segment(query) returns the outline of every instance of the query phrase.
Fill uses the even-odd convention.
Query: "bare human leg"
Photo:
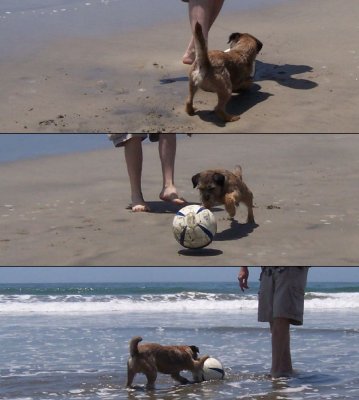
[[[292,364],[290,348],[290,323],[289,319],[285,318],[275,318],[271,324],[272,340],[272,362],[271,375],[273,378],[286,377],[293,375],[293,371]]]
[[[203,33],[207,42],[208,40],[208,34],[211,27],[219,14],[225,0],[189,0],[189,14],[190,24],[193,32],[197,21],[201,24]],[[195,47],[193,35],[186,50],[186,51],[181,61],[185,64],[191,65],[194,61],[195,57]]]
[[[160,195],[160,199],[164,201],[168,201],[178,205],[182,205],[186,204],[186,201],[178,196],[178,193],[174,183],[175,155],[176,157],[176,134],[160,134],[159,145],[159,153],[162,166],[163,182],[163,189]]]
[[[131,207],[133,212],[149,212],[150,210],[143,197],[142,192],[141,177],[142,179],[142,166],[143,160],[142,143],[142,139],[139,137],[133,137],[125,143],[125,156],[128,173],[130,182],[131,190],[131,199],[132,203]]]

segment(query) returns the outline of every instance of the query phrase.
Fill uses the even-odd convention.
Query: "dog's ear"
[[[225,176],[223,174],[219,173],[215,173],[213,176],[213,181],[218,185],[223,187],[225,182]]]
[[[199,353],[200,352],[198,347],[196,346],[190,346],[191,350],[195,353]]]
[[[231,44],[229,43],[233,42],[237,43],[239,41],[241,34],[237,32],[236,33],[232,33],[229,37],[228,43],[226,44]]]
[[[200,175],[200,173],[198,173],[192,177],[193,188],[196,188],[198,186]]]
[[[261,50],[263,46],[263,43],[257,39],[256,40],[257,48],[257,52],[258,54]]]
[[[193,355],[193,359],[197,360],[199,351],[199,348],[196,346],[190,346],[191,351],[192,349]]]

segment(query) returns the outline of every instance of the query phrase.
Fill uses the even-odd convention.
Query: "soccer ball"
[[[213,380],[219,380],[224,379],[225,374],[224,369],[222,363],[218,360],[212,357],[209,357],[204,363],[202,373],[202,380],[206,381]]]
[[[176,239],[183,247],[191,249],[197,249],[206,247],[211,243],[217,231],[217,223],[215,217],[211,211],[199,205],[190,205],[181,209],[176,215],[173,221],[173,232]]]

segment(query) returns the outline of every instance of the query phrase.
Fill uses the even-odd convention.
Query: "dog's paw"
[[[192,104],[188,103],[186,105],[186,109],[185,109],[187,114],[191,116],[195,115],[196,110],[193,106]]]
[[[215,114],[216,114],[218,118],[225,122],[232,122],[236,121],[240,119],[240,115],[235,115],[229,114],[222,109],[218,108],[215,109]]]
[[[240,116],[239,115],[235,116],[233,114],[227,122],[234,122],[240,119]]]

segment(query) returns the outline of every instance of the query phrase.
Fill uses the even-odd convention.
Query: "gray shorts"
[[[303,325],[304,301],[305,289],[307,281],[308,267],[266,267],[262,269],[260,281],[258,316],[258,321],[263,322],[272,322],[276,318],[285,318],[289,319],[292,325]]]
[[[141,140],[145,140],[146,139],[148,135],[144,133],[145,134],[108,134],[109,139],[114,143],[115,147],[123,147],[126,142],[134,137],[139,137],[143,139]]]

